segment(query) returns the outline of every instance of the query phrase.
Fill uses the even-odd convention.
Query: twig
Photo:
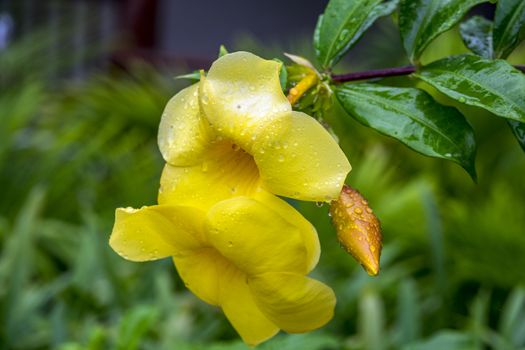
[[[352,81],[363,80],[377,78],[382,78],[386,77],[408,75],[416,71],[416,67],[411,65],[407,66],[387,68],[383,69],[374,70],[359,72],[344,74],[333,74],[331,77],[333,82],[338,83],[342,83]],[[519,70],[525,73],[525,65],[515,65],[514,67]]]

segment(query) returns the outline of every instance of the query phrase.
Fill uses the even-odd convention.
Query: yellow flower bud
[[[382,244],[382,238],[380,225],[379,221],[369,206],[367,201],[357,190],[345,185],[342,190],[338,199],[331,203],[330,212],[333,223],[336,228],[338,240],[346,251],[352,255],[363,267],[369,275],[376,276],[379,272],[379,263]]]

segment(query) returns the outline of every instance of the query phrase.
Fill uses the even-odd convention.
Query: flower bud
[[[368,274],[373,276],[379,274],[379,263],[382,244],[381,230],[379,221],[373,213],[366,200],[358,191],[346,185],[344,185],[339,198],[331,203],[330,212],[333,223],[336,228],[338,240],[344,249],[349,253],[361,264]]]

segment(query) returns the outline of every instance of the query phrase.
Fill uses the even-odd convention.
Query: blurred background
[[[216,58],[221,43],[231,50],[248,50],[267,58],[282,57],[285,51],[312,58],[311,36],[318,17],[327,1],[186,1],[152,0],[104,1],[0,0],[0,349],[246,349],[219,310],[203,303],[185,289],[169,260],[137,264],[121,259],[107,246],[116,207],[154,205],[163,162],[156,146],[157,127],[166,101],[187,83],[172,77],[206,67]],[[380,277],[371,278],[339,247],[326,208],[310,203],[294,203],[319,231],[323,254],[314,276],[334,287],[338,298],[335,318],[324,328],[305,335],[280,335],[259,347],[271,349],[525,349],[525,155],[503,120],[477,108],[459,107],[473,125],[478,143],[477,167],[479,178],[477,185],[455,164],[418,155],[400,144],[356,123],[336,106],[326,118],[336,132],[354,168],[346,181],[366,196],[383,224],[384,245]],[[407,64],[394,18],[382,18],[373,27],[337,68],[342,72]],[[439,37],[422,57],[425,63],[453,53],[466,52],[455,28]],[[523,45],[509,58],[512,63],[525,64],[525,49]],[[388,84],[407,86],[417,84],[408,77],[389,79]],[[417,83],[444,104],[456,104],[427,86]],[[477,6],[472,12],[492,17],[493,5]]]

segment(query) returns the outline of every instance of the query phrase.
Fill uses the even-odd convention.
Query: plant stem
[[[377,78],[382,78],[386,77],[408,75],[416,71],[416,67],[412,65],[407,66],[387,68],[383,69],[374,70],[359,72],[343,74],[335,74],[331,75],[332,81],[335,83],[342,83],[352,81],[363,80]],[[514,67],[519,70],[525,73],[525,65],[515,65]]]

